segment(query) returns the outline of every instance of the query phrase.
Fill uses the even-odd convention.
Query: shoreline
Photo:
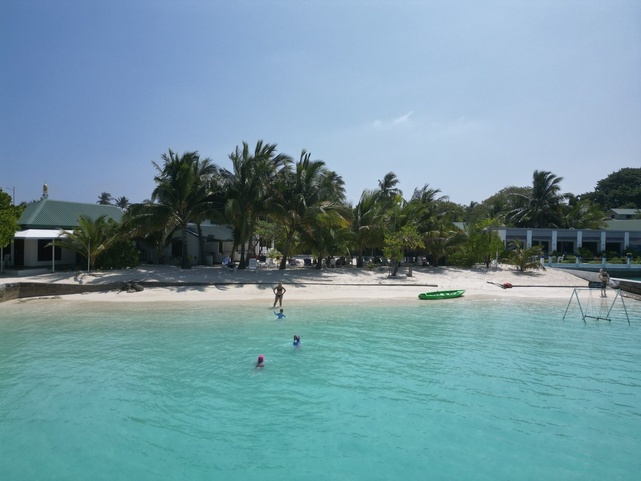
[[[289,301],[392,300],[416,299],[419,293],[438,290],[465,289],[465,297],[475,297],[548,299],[552,298],[569,299],[575,287],[587,287],[587,281],[576,273],[550,268],[538,271],[517,272],[512,266],[499,266],[495,268],[413,267],[412,277],[388,278],[388,268],[366,269],[351,267],[323,269],[296,268],[284,270],[269,269],[229,271],[217,266],[199,266],[186,270],[173,266],[153,265],[123,270],[87,272],[57,272],[28,277],[13,278],[0,276],[0,302],[12,302],[46,296],[63,296],[65,300],[117,302],[188,302],[192,301],[215,302],[273,302],[272,287],[281,281],[287,289],[283,308]],[[504,283],[511,283],[513,288],[501,288]],[[406,267],[399,272],[408,273]]]

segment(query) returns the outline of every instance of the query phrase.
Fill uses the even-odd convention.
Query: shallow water
[[[277,321],[270,308],[211,304],[83,304],[64,301],[38,301],[0,306],[0,480],[136,479],[141,480],[281,480],[285,478],[316,480],[474,479],[479,480],[636,480],[641,467],[641,314],[639,303],[627,303],[631,326],[620,309],[613,309],[613,321],[583,322],[574,304],[562,321],[567,302],[536,303],[462,299],[448,301],[342,305],[324,303],[286,306],[287,320]],[[265,354],[266,367],[258,370],[253,367],[258,354]],[[291,343],[294,333],[302,337],[302,346],[296,350]]]

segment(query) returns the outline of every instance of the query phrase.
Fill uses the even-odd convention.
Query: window
[[[52,244],[52,239],[38,239],[38,249],[37,260],[40,262],[48,261],[52,261],[52,252],[53,248],[48,244]],[[61,249],[57,244],[55,247],[55,260],[60,262],[61,258]]]

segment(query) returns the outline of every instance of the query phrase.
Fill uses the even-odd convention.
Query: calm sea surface
[[[641,304],[627,301],[630,326],[619,306],[612,310],[613,321],[583,322],[575,305],[562,321],[567,301],[543,303],[463,299],[446,301],[414,301],[384,305],[316,303],[286,306],[287,319],[279,321],[266,306],[225,307],[215,304],[84,304],[52,299],[0,305],[0,480],[15,480],[391,480],[637,480],[641,469]],[[253,367],[258,354],[265,354],[266,367],[258,370]],[[302,348],[292,348],[293,334],[302,336]]]

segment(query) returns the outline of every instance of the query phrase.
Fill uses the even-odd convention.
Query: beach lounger
[[[248,264],[247,269],[250,271],[256,272],[258,266],[257,261],[255,258],[251,258],[248,260]]]

